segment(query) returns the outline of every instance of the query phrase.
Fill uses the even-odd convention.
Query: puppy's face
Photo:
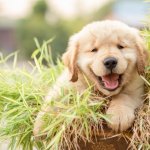
[[[82,71],[95,85],[97,89],[106,95],[113,95],[119,93],[122,88],[133,78],[136,71],[142,74],[144,67],[144,50],[142,40],[138,33],[136,29],[129,27],[121,22],[113,21],[104,21],[102,22],[97,22],[90,24],[85,27],[78,33],[71,38],[69,45],[68,51],[64,55],[63,59],[65,64],[68,66],[72,76],[72,81],[76,81],[78,74],[78,69]]]

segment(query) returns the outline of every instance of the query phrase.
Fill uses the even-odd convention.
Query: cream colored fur
[[[42,117],[45,113],[45,112],[49,112],[51,108],[46,105],[51,99],[59,99],[59,94],[62,87],[64,87],[66,90],[71,86],[75,87],[77,91],[82,92],[88,87],[84,79],[83,74],[96,86],[94,87],[106,96],[111,96],[112,100],[108,109],[106,113],[111,115],[111,123],[107,125],[115,131],[123,131],[131,127],[135,117],[134,113],[136,108],[137,108],[142,104],[142,100],[144,85],[144,83],[140,76],[144,71],[146,57],[146,53],[144,49],[143,41],[137,29],[128,26],[121,22],[117,21],[111,21],[107,20],[105,21],[100,21],[92,23],[86,26],[79,32],[74,35],[70,38],[69,44],[67,52],[63,56],[63,60],[66,68],[62,74],[50,90],[46,97],[45,102],[43,106],[36,119],[34,126],[34,135],[38,135],[43,124]],[[110,91],[104,88],[98,81],[97,76],[101,76],[106,75],[109,71],[104,67],[103,60],[108,57],[114,57],[119,61],[113,73],[122,74],[122,80],[118,88],[114,91]],[[123,49],[119,49],[117,46],[118,44],[123,46]],[[98,52],[92,52],[93,48],[97,48]]]

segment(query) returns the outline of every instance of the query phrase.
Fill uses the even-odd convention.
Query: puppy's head
[[[97,89],[106,95],[110,95],[117,94],[134,76],[135,72],[138,72],[139,74],[143,74],[145,65],[146,57],[146,51],[144,50],[144,46],[143,41],[139,34],[139,31],[126,25],[123,23],[116,21],[104,21],[100,22],[95,22],[90,24],[86,26],[78,33],[74,35],[70,38],[69,44],[67,52],[63,55],[63,59],[64,63],[69,69],[71,77],[70,80],[74,82],[78,80],[78,69],[80,69],[95,85]]]

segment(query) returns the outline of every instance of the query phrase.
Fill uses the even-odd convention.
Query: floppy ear
[[[148,62],[148,55],[149,55],[147,50],[146,50],[144,41],[142,37],[138,36],[136,40],[137,54],[137,70],[139,74],[139,75],[143,75],[145,71],[145,68]]]
[[[70,81],[75,82],[78,80],[78,69],[76,61],[77,57],[78,47],[78,43],[76,37],[76,35],[75,35],[71,37],[69,41],[69,45],[66,52],[63,54],[62,59],[64,63],[65,66],[68,67],[68,68],[70,72],[71,78],[70,76]]]

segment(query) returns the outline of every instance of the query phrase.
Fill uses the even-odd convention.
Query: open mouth
[[[114,73],[112,73],[107,75],[99,77],[98,76],[99,81],[104,88],[110,91],[112,91],[116,90],[119,86],[121,82],[121,75]]]

